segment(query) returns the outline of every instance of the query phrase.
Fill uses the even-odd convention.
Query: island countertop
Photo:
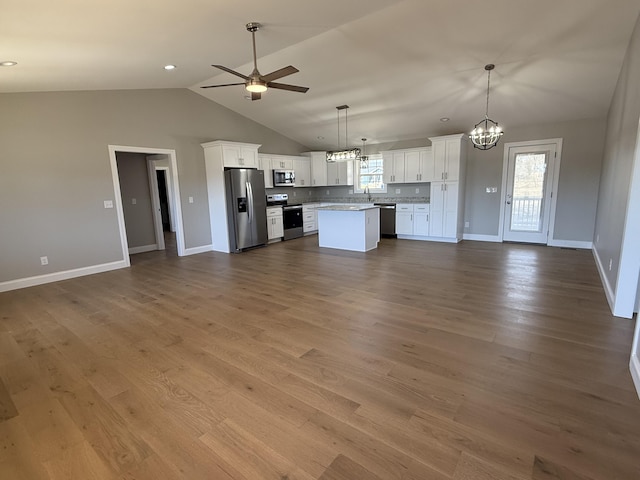
[[[372,209],[379,208],[379,206],[369,205],[349,205],[341,204],[339,205],[334,205],[319,207],[318,206],[316,210],[344,211],[362,211]]]

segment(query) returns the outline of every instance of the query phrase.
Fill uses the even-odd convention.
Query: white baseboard
[[[144,253],[146,252],[158,250],[158,246],[157,244],[153,244],[151,245],[147,245],[135,247],[130,247],[128,250],[129,254],[135,254]]]
[[[552,239],[548,242],[547,246],[558,247],[571,248],[582,249],[586,249],[591,250],[593,247],[593,242],[585,241],[562,240],[558,239]]]
[[[444,237],[429,237],[425,236],[405,235],[398,234],[397,237],[398,239],[409,240],[427,241],[432,242],[454,243],[458,243],[460,240],[456,238]]]
[[[640,398],[640,361],[634,352],[631,357],[630,364],[630,370],[635,387],[639,398]]]
[[[606,271],[602,263],[598,253],[597,248],[591,248],[596,262],[596,266],[602,282],[604,287],[606,297],[612,312],[614,311],[615,299],[615,294],[611,285],[605,273]]]
[[[463,236],[463,240],[481,241],[488,242],[496,242],[498,243],[503,242],[502,241],[498,235],[471,234],[464,234]]]
[[[206,245],[198,247],[194,247],[185,249],[184,254],[186,256],[203,253],[212,251],[213,249],[211,243],[210,245]]]
[[[0,292],[4,292],[64,280],[118,269],[125,268],[129,266],[126,261],[122,260],[114,262],[69,270],[8,281],[0,283]]]

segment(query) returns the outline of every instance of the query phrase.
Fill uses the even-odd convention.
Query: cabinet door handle
[[[448,172],[445,172],[445,180],[448,179]]]
[[[428,223],[429,219],[429,214],[427,214],[426,216],[426,220]]]
[[[444,184],[444,190],[447,191],[447,184]]]
[[[444,180],[444,172],[442,172],[441,175],[441,180]]]

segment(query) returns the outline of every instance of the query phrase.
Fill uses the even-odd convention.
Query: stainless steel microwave
[[[273,182],[274,186],[295,186],[295,174],[293,170],[273,170]]]

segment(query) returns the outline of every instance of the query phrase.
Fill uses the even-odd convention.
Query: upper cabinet
[[[310,164],[311,182],[311,186],[327,186],[327,171],[326,152],[322,151],[306,152],[304,155],[309,158]]]
[[[274,170],[294,170],[294,157],[281,155],[271,155],[271,168]]]
[[[384,164],[384,180],[386,184],[399,183],[424,183],[432,181],[433,177],[433,156],[430,147],[419,148],[387,151],[382,152]]]
[[[306,157],[293,157],[293,169],[295,173],[295,187],[307,187],[312,186],[310,160]]]
[[[326,163],[327,167],[327,185],[333,186],[336,185],[353,185],[353,161],[348,160],[346,161],[332,162]]]
[[[444,137],[434,137],[429,139],[432,141],[432,147],[434,166],[434,181],[457,181],[460,179],[461,157],[461,135],[451,135]]]
[[[258,168],[258,149],[261,145],[232,142],[220,141],[206,143],[206,148],[219,148],[221,151],[223,166],[229,168]]]
[[[258,156],[259,164],[258,168],[264,171],[265,188],[273,188],[273,178],[271,164],[271,156],[260,154]]]

